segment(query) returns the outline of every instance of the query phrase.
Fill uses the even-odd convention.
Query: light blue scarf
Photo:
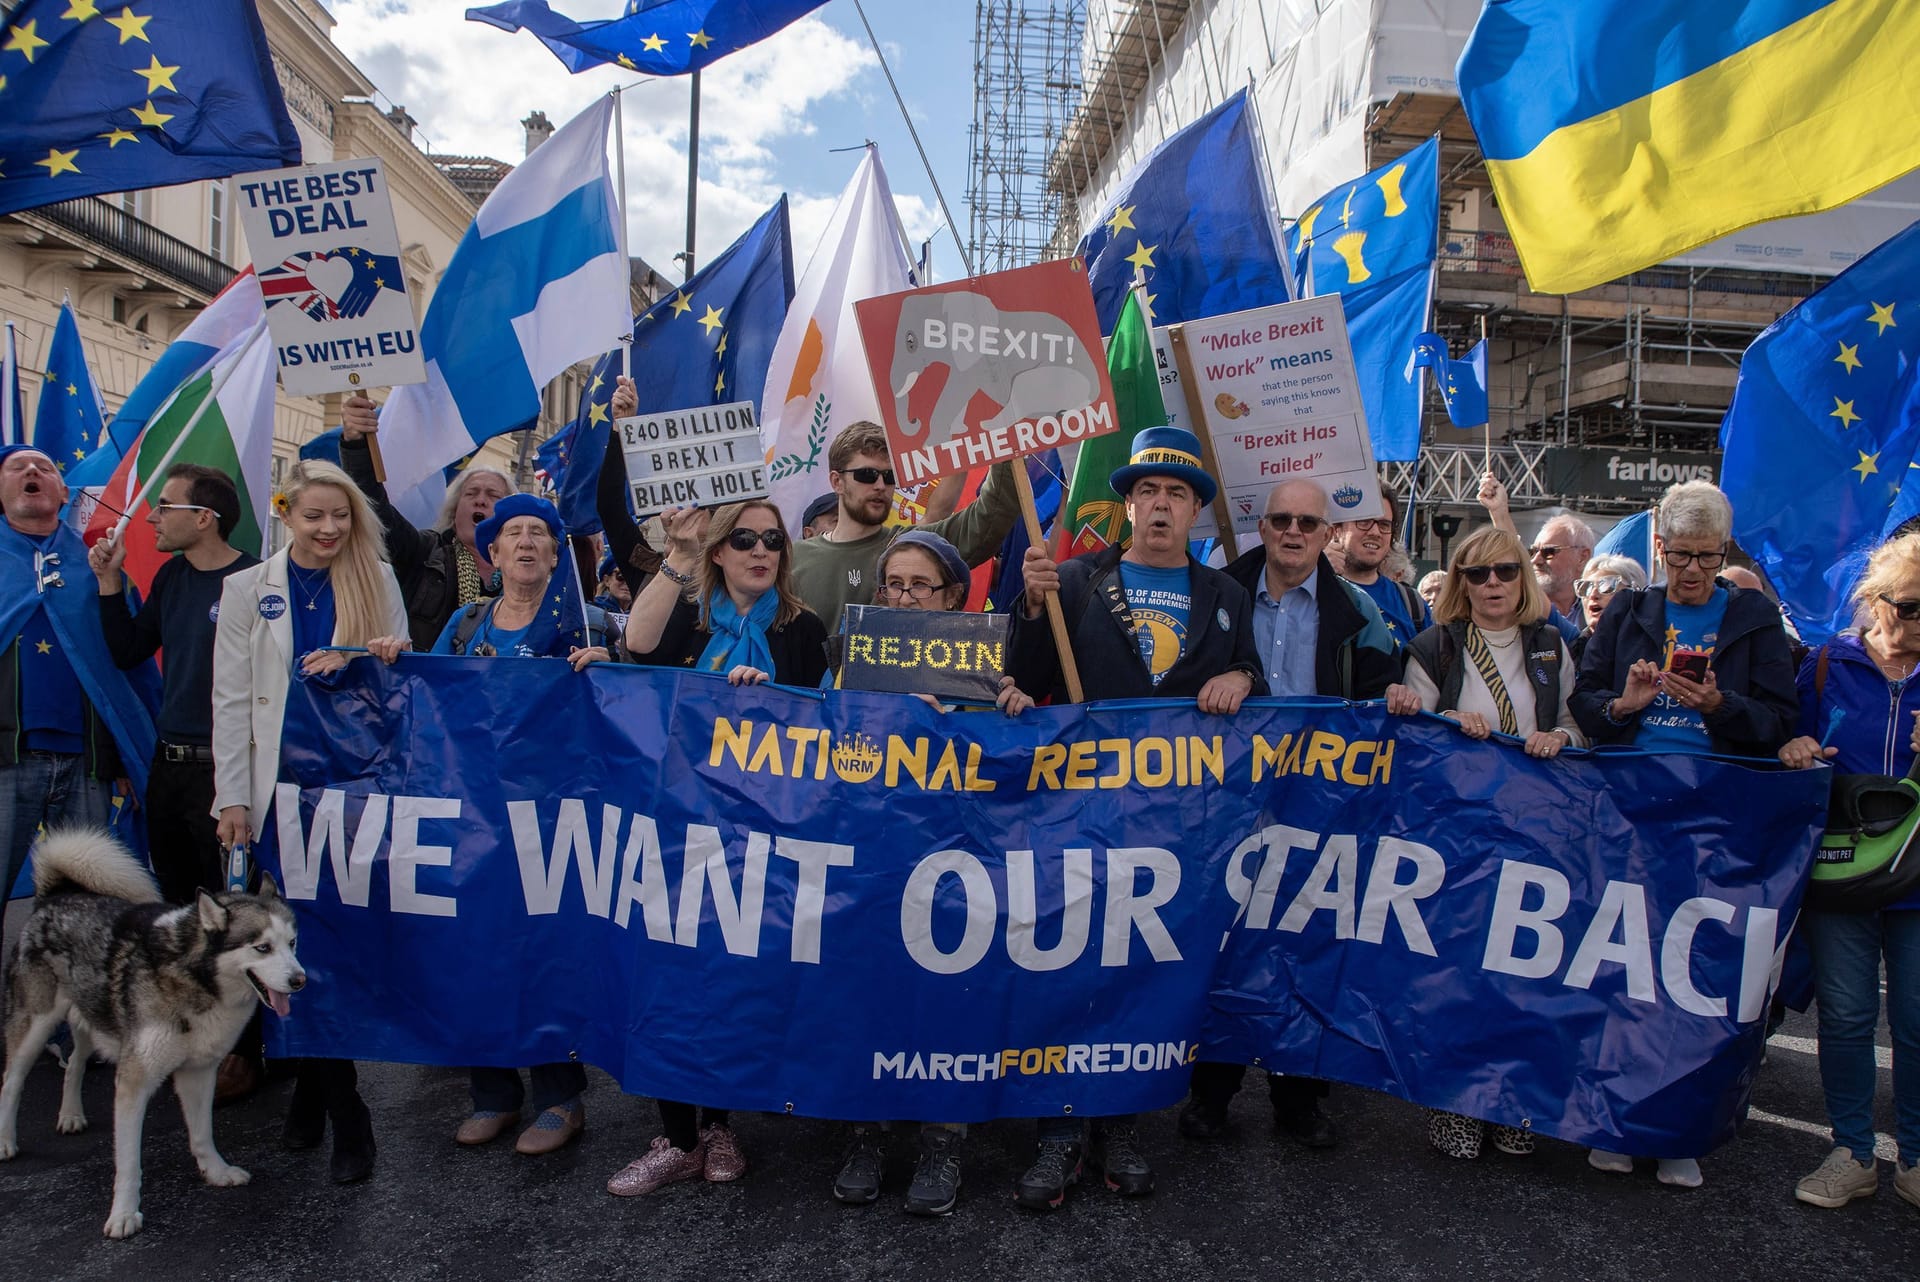
[[[767,673],[771,679],[778,680],[766,633],[774,622],[780,605],[779,592],[769,589],[761,594],[747,613],[742,615],[727,592],[717,589],[711,597],[708,610],[711,638],[699,661],[699,670],[725,674],[735,666],[746,665]]]

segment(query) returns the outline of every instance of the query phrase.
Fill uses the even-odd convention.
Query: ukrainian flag
[[[1760,221],[1833,209],[1920,166],[1920,1],[1893,0],[1488,0],[1457,66],[1460,95],[1482,148],[1499,205],[1535,290],[1567,293],[1616,278]]]

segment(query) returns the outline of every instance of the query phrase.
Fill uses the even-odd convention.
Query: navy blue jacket
[[[1731,755],[1772,757],[1792,735],[1800,713],[1791,648],[1777,608],[1764,593],[1715,580],[1728,594],[1727,608],[1710,664],[1724,702],[1704,719],[1713,751]],[[1578,682],[1568,704],[1577,722],[1595,744],[1629,744],[1638,733],[1639,713],[1629,717],[1624,725],[1614,723],[1607,714],[1608,705],[1625,689],[1629,669],[1637,660],[1665,663],[1666,599],[1664,587],[1617,592],[1594,628],[1582,659]]]

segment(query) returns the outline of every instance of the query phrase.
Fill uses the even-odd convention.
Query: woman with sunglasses
[[[1425,710],[1455,720],[1470,738],[1486,739],[1495,731],[1524,739],[1524,751],[1537,758],[1552,759],[1568,746],[1584,746],[1585,740],[1567,707],[1574,682],[1574,668],[1559,630],[1547,621],[1548,603],[1517,535],[1495,526],[1483,526],[1465,538],[1455,554],[1435,607],[1436,623],[1409,643],[1405,684],[1388,688],[1388,711],[1406,716]],[[1432,1147],[1454,1158],[1477,1158],[1487,1135],[1487,1121],[1432,1109],[1427,1133]],[[1534,1151],[1534,1135],[1518,1127],[1497,1124],[1492,1127],[1492,1143],[1503,1152],[1521,1156]],[[1501,1059],[1501,1048],[1487,1047],[1488,1063]]]
[[[1629,744],[1649,751],[1772,757],[1786,744],[1800,711],[1789,644],[1778,609],[1762,591],[1739,588],[1719,578],[1731,529],[1732,511],[1726,496],[1709,482],[1689,481],[1670,487],[1657,507],[1654,546],[1668,573],[1664,586],[1617,591],[1592,630],[1571,704],[1579,724],[1595,743]],[[1663,1184],[1691,1188],[1704,1182],[1696,1158],[1661,1159],[1657,1176]],[[1594,1149],[1589,1164],[1612,1174],[1632,1171],[1631,1156]]]
[[[1645,570],[1629,556],[1603,552],[1590,558],[1573,587],[1580,604],[1580,633],[1569,646],[1576,670],[1584,654],[1587,643],[1606,606],[1620,589],[1639,590],[1647,587],[1648,579]]]
[[[624,636],[632,661],[646,666],[689,667],[724,676],[733,686],[771,682],[816,687],[826,669],[824,626],[793,594],[790,578],[791,547],[779,510],[766,502],[752,501],[711,509],[679,508],[663,513],[662,522],[669,546],[660,570],[635,598]],[[608,1179],[608,1191],[618,1196],[640,1196],[673,1182],[699,1178],[718,1183],[738,1180],[747,1170],[725,1110],[660,1099],[659,1108],[665,1133],[652,1141],[649,1151]]]
[[[1920,1207],[1920,1018],[1920,892],[1877,911],[1849,913],[1805,909],[1801,929],[1810,946],[1818,1011],[1818,1058],[1834,1148],[1818,1168],[1798,1182],[1797,1200],[1830,1209],[1877,1191],[1873,1103],[1877,1076],[1875,1034],[1881,1010],[1881,967],[1885,966],[1887,1019],[1892,1032],[1893,1076],[1898,1153],[1894,1184],[1898,1196]],[[1911,769],[1920,734],[1920,576],[1920,534],[1890,540],[1874,552],[1853,594],[1864,625],[1844,633],[1807,655],[1799,670],[1799,734],[1778,752],[1784,765],[1801,769],[1823,760],[1841,772],[1901,776]]]

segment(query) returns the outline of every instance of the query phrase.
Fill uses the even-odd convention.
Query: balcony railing
[[[1636,289],[1656,289],[1686,292],[1691,288],[1701,294],[1738,295],[1752,299],[1782,300],[1776,311],[1784,310],[1818,289],[1829,278],[1811,274],[1677,264],[1660,264],[1610,282]],[[1524,272],[1513,240],[1502,232],[1446,231],[1440,236],[1439,263],[1440,271],[1510,277],[1524,281]]]
[[[176,286],[207,300],[227,285],[235,274],[234,268],[97,197],[84,197],[20,212],[30,220],[43,220],[98,247],[112,251],[163,278],[152,283]]]

